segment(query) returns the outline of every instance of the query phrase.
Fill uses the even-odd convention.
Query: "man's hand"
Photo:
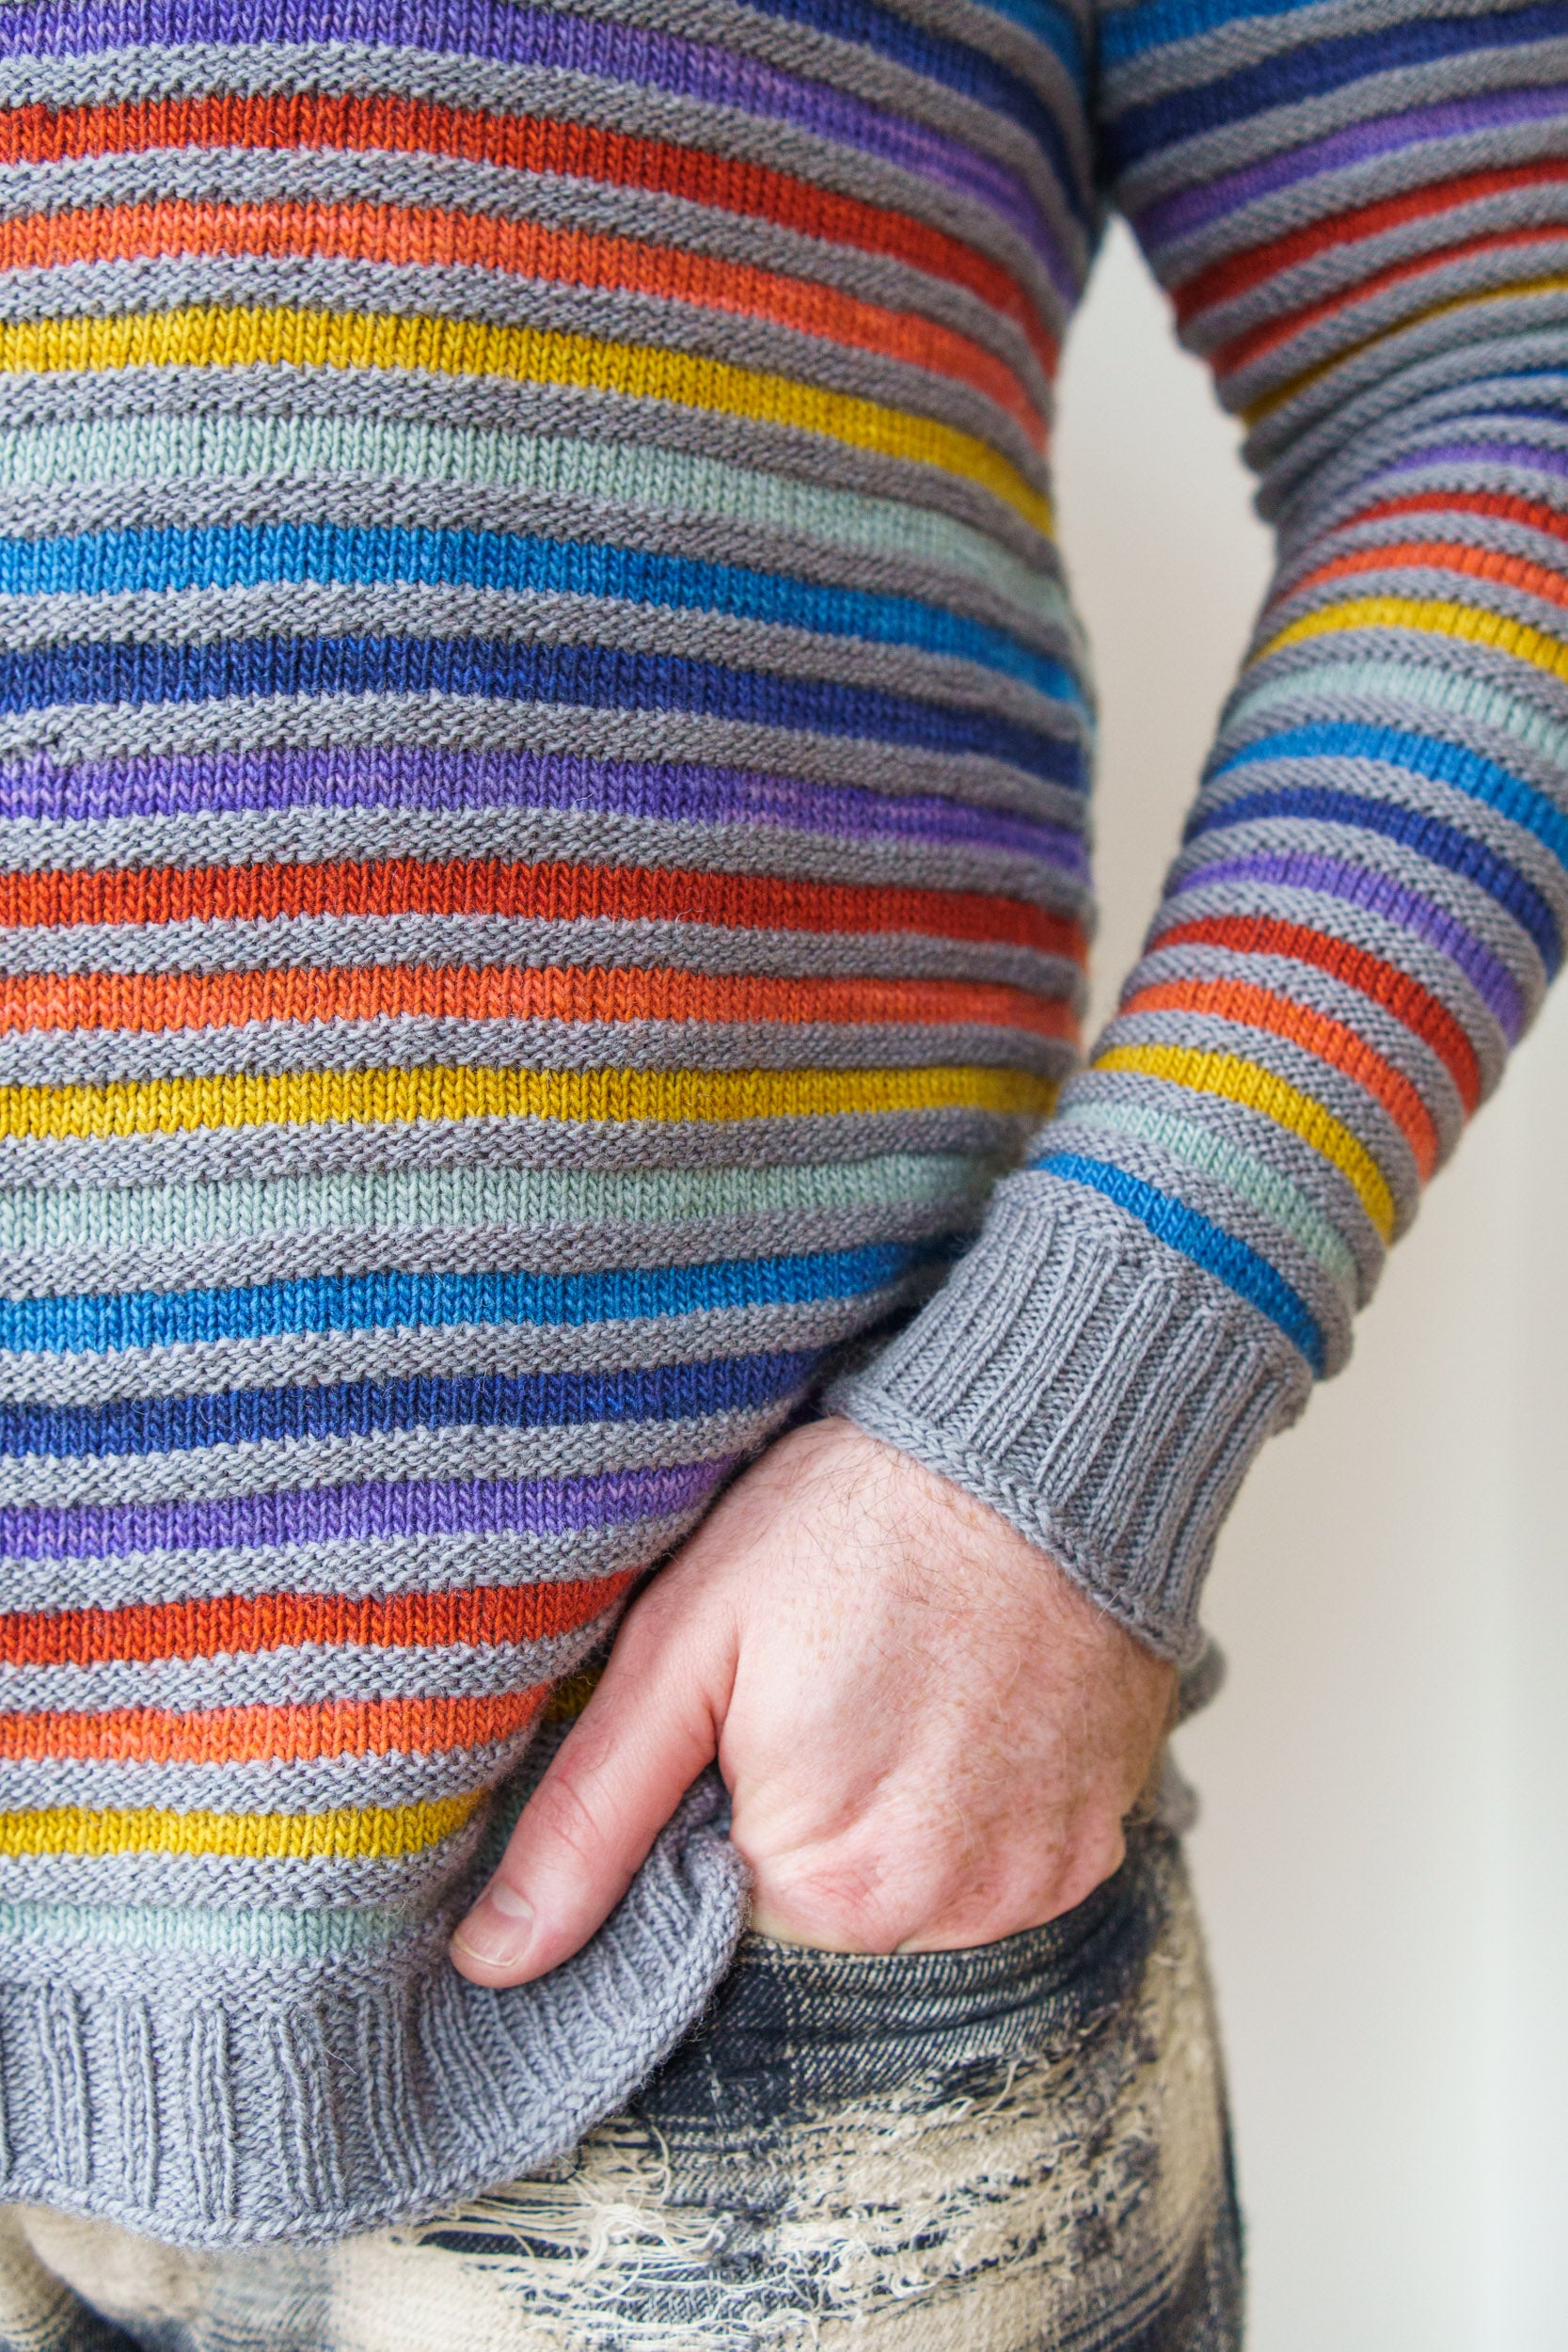
[[[1175,1676],[990,1510],[841,1419],[792,1432],[746,1472],[627,1613],[600,1683],[521,1818],[494,1880],[453,1938],[453,1961],[474,1981],[501,1986],[538,1977],[574,1953],[607,1917],[691,1781],[716,1755],[733,1799],[733,1839],[754,1873],[752,1925],[767,1934],[817,1947],[871,1952],[962,1947],[993,1941],[1066,1913],[1117,1868],[1123,1853],[1122,1819],[1142,1788],[1172,1714]]]

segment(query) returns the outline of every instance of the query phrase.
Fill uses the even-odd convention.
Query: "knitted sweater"
[[[363,2229],[548,2160],[623,2098],[696,2014],[734,1943],[743,1895],[711,1788],[700,1786],[604,1933],[544,1984],[497,1994],[457,1979],[444,1939],[515,1818],[562,1687],[604,1644],[631,1588],[769,1433],[818,1393],[1001,1510],[1153,1645],[1185,1661],[1213,1534],[1255,1450],[1346,1357],[1354,1310],[1543,996],[1568,915],[1568,8],[1560,0],[9,0],[0,19],[0,825],[5,844],[0,1223],[0,2185],[210,2245]],[[1086,936],[1090,690],[1052,536],[1046,453],[1053,365],[1109,201],[1123,207],[1249,437],[1280,565],[1141,961],[1086,1069],[1073,1072]]]

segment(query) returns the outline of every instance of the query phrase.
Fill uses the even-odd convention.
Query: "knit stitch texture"
[[[362,2231],[545,2163],[621,2100],[693,2020],[733,1949],[744,1896],[716,1787],[701,1785],[604,1933],[545,1983],[498,1994],[455,1978],[443,1948],[632,1589],[753,1451],[817,1392],[1000,1509],[1156,1648],[1188,1661],[1215,1532],[1256,1450],[1347,1357],[1353,1315],[1557,971],[1568,903],[1568,4],[1392,0],[9,0],[0,18],[0,2188],[199,2247]],[[1055,359],[1110,203],[1124,210],[1248,437],[1280,564],[1147,946],[1110,1028],[1079,1070],[1093,699],[1051,533],[1048,438]]]

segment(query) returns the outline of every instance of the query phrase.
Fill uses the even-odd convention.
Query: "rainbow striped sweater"
[[[713,1790],[698,1788],[603,1936],[544,1985],[497,1994],[456,1979],[444,1936],[514,1819],[563,1690],[602,1647],[628,1592],[755,1447],[816,1392],[996,1506],[1154,1645],[1186,1661],[1212,1537],[1252,1454],[1346,1357],[1353,1313],[1557,969],[1568,908],[1568,9],[1563,0],[5,0],[0,27],[0,815],[5,854],[0,1104],[0,2188],[210,2245],[363,2229],[547,2160],[622,2098],[689,2024],[727,1960],[743,1899]],[[1051,534],[1048,436],[1054,361],[1110,203],[1123,209],[1249,437],[1280,564],[1141,960],[1109,1029],[1079,1066],[1092,699]]]

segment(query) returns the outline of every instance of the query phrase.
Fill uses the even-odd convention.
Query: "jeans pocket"
[[[742,2131],[763,2129],[826,2106],[886,2098],[915,2080],[942,2081],[953,2090],[967,2074],[978,2081],[1011,2062],[1066,2057],[1097,2025],[1124,2007],[1139,1982],[1163,1914],[1166,1839],[1161,1832],[1134,1830],[1122,1867],[1071,1912],[1044,1926],[988,1945],[954,1950],[866,1955],[825,1951],[748,1935],[702,2023],[637,2096],[635,2110],[661,2129],[707,2124]]]

